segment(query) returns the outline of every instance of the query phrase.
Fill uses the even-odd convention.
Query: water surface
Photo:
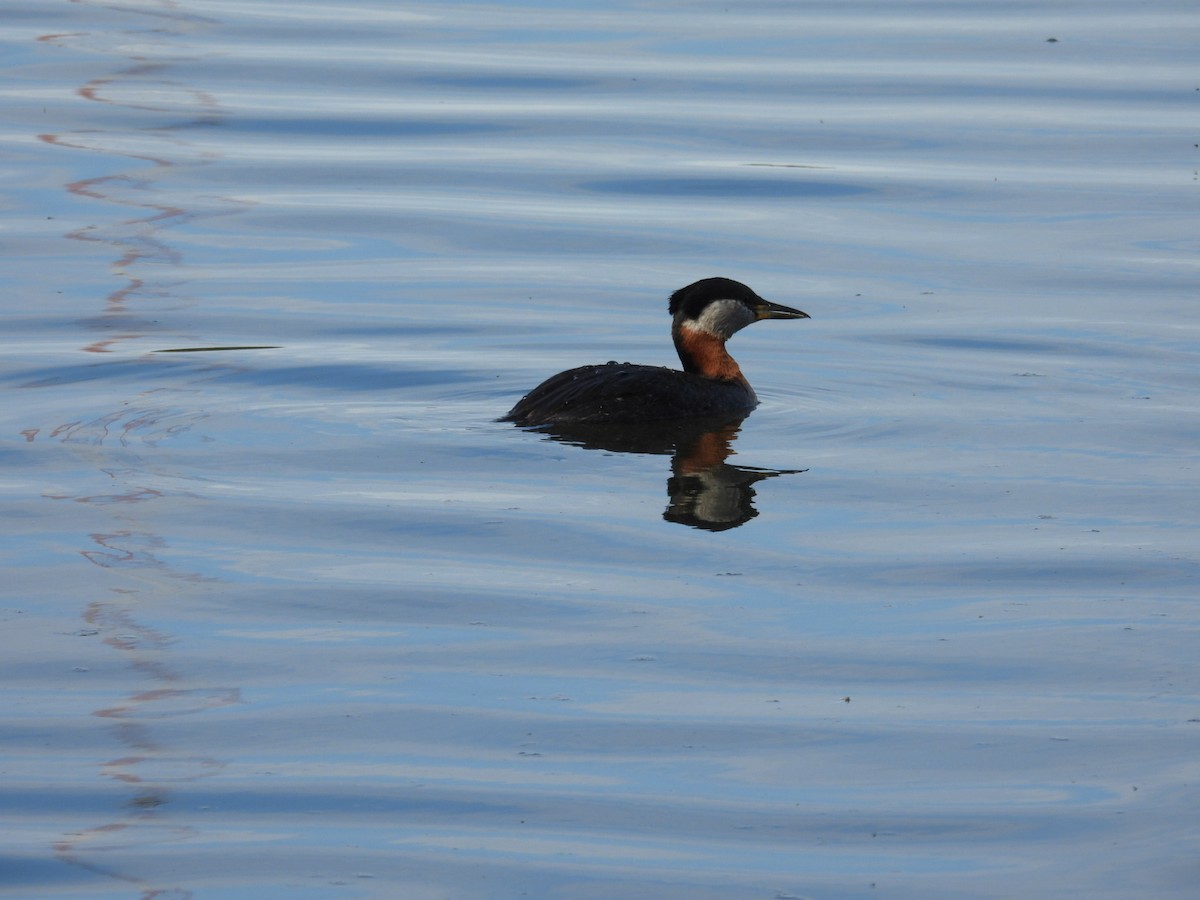
[[[1190,3],[707,4],[428,5],[231,2],[3,3],[5,66],[0,245],[5,258],[3,674],[7,681],[0,889],[21,897],[823,897],[1192,896],[1197,879],[1197,446],[1196,11]],[[730,345],[763,402],[736,430],[663,444],[562,440],[495,422],[527,388],[564,367],[613,359],[672,364],[665,299],[677,286],[720,273],[814,317],[754,326]]]

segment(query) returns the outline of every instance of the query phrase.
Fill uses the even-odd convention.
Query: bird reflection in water
[[[725,461],[734,453],[732,447],[745,415],[732,417],[687,419],[623,424],[539,426],[530,430],[545,434],[551,439],[579,447],[613,452],[672,456],[671,475],[667,483],[669,503],[662,516],[667,521],[710,531],[722,531],[738,527],[758,515],[753,503],[756,483],[776,476],[803,473],[805,469],[770,469],[734,465]]]

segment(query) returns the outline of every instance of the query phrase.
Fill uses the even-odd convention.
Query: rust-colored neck
[[[673,329],[673,340],[685,371],[701,375],[715,380],[739,382],[749,386],[738,365],[725,348],[725,340],[708,332],[692,328],[686,325],[679,325]]]

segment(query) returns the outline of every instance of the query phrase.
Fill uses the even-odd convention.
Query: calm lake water
[[[3,544],[0,893],[61,898],[490,898],[1195,897],[1200,852],[1200,400],[1200,80],[1196,2],[665,3],[421,4],[245,0],[1,0],[0,247],[4,260]],[[763,403],[738,429],[645,439],[556,437],[495,422],[527,389],[563,367],[615,359],[674,364],[665,299],[678,286],[719,273],[813,317],[753,326],[730,344]]]

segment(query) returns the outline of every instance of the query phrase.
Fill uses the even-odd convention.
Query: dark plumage
[[[727,339],[746,325],[767,318],[809,318],[806,313],[764,300],[745,285],[727,278],[705,278],[673,293],[668,306],[673,317],[672,336],[684,370],[617,362],[570,369],[549,378],[522,398],[502,420],[524,425],[631,423],[699,416],[745,415],[757,404],[757,397],[724,345]]]
[[[744,385],[734,381],[718,381],[696,374],[663,367],[611,362],[606,364],[584,366],[562,372],[549,378],[522,399],[504,418],[523,425],[609,421],[634,421],[745,412],[754,407],[754,398]]]

